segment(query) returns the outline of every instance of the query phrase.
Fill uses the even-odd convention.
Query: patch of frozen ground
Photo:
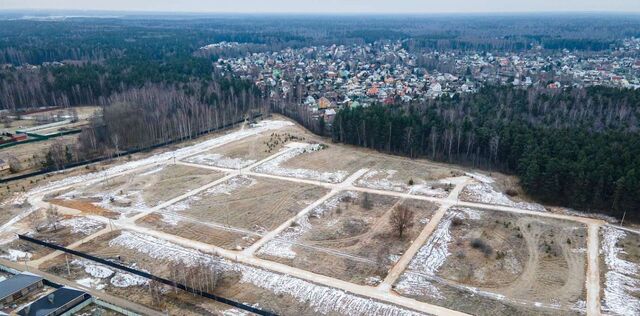
[[[511,201],[505,194],[495,191],[491,185],[486,183],[478,183],[476,184],[468,184],[463,190],[463,197],[470,202],[474,202],[488,204],[500,205],[541,212],[545,212],[547,210],[542,205],[534,203],[518,202]]]
[[[114,271],[106,266],[85,260],[79,259],[73,259],[70,263],[78,266],[83,267],[85,272],[93,277],[93,278],[102,279],[108,278],[114,275]]]
[[[77,234],[75,233],[80,233],[86,235],[90,235],[95,232],[105,227],[104,223],[95,219],[90,216],[84,217],[74,217],[60,221],[59,224],[64,227],[70,227],[72,233]]]
[[[210,256],[195,250],[190,249],[162,240],[153,237],[130,232],[124,232],[110,242],[110,246],[120,246],[143,253],[155,259],[172,261],[191,266],[199,264],[203,264],[219,271],[241,273],[240,282],[250,284],[267,290],[277,295],[283,294],[292,296],[301,303],[308,304],[316,313],[323,314],[368,315],[411,316],[420,314],[412,311],[348,293],[338,289],[318,285],[293,277],[284,275]]]
[[[409,186],[408,184],[401,182],[392,180],[393,176],[398,172],[395,170],[370,170],[357,181],[357,185],[360,186],[379,190],[390,191],[405,193],[443,198],[447,196],[447,192],[440,188],[433,188],[433,185],[423,181],[419,183]],[[386,174],[382,176],[381,174]]]
[[[189,197],[183,200],[168,206],[161,211],[163,218],[163,222],[172,225],[177,225],[179,218],[174,214],[189,209],[193,203],[202,200],[202,196],[215,196],[224,194],[229,195],[238,190],[245,187],[250,187],[256,184],[258,180],[244,175],[240,175],[232,178],[224,182],[214,186],[198,194]]]
[[[305,147],[300,148],[296,147],[287,149],[285,153],[257,166],[254,170],[257,172],[295,178],[308,179],[325,182],[336,183],[342,182],[348,175],[347,171],[326,172],[322,172],[315,170],[300,168],[286,168],[281,166],[281,164],[302,154],[318,151],[323,149],[323,146],[319,144],[310,144]]]
[[[288,259],[292,259],[296,257],[296,253],[292,248],[295,243],[308,231],[312,228],[309,218],[310,216],[321,218],[326,212],[337,208],[342,200],[347,197],[354,199],[358,197],[357,192],[349,191],[343,191],[338,194],[330,198],[313,209],[305,216],[297,220],[294,225],[290,226],[273,239],[268,242],[260,248],[257,254],[271,256]]]
[[[97,290],[101,290],[105,288],[106,286],[102,281],[101,279],[93,278],[87,277],[89,278],[84,278],[76,280],[74,281],[77,283],[88,288],[92,288]]]
[[[623,249],[617,245],[619,240],[623,239],[628,234],[625,231],[607,226],[602,226],[602,249],[607,270],[605,277],[603,304],[604,309],[615,314],[622,315],[640,315],[640,301],[638,294],[640,294],[640,265],[623,259],[619,256],[625,253]]]
[[[75,281],[83,285],[98,289],[103,289],[105,285],[102,280],[110,278],[110,282],[113,286],[121,288],[144,285],[148,283],[148,279],[132,274],[125,272],[116,271],[104,265],[81,259],[74,259],[71,264],[83,267],[85,272],[91,276],[90,278],[86,278]]]
[[[403,192],[408,191],[408,185],[404,183],[396,181],[391,181],[392,177],[398,172],[395,170],[387,170],[383,171],[379,170],[370,170],[361,177],[357,182],[358,185],[369,188],[388,191]],[[380,173],[386,173],[385,177],[379,178]]]
[[[129,273],[119,272],[111,278],[110,282],[113,286],[121,288],[146,285],[149,281],[148,279]]]
[[[164,165],[154,168],[151,169],[140,174],[140,176],[146,176],[150,175],[163,171],[165,168],[165,166]]]
[[[488,176],[478,173],[473,173],[469,172],[464,174],[479,181],[483,183],[490,184],[494,183],[495,181],[494,179]]]
[[[454,218],[468,219],[477,220],[481,218],[481,213],[475,210],[464,208],[449,209],[445,216],[440,222],[435,230],[425,244],[419,250],[409,264],[408,271],[404,273],[397,285],[396,289],[405,294],[412,295],[427,296],[442,300],[443,297],[439,290],[432,283],[430,278],[436,276],[436,272],[442,267],[450,254],[449,249],[449,245],[452,240],[450,232],[450,227]]]
[[[27,197],[33,197],[47,193],[52,191],[61,190],[70,186],[81,184],[86,187],[90,186],[107,178],[119,175],[125,172],[140,168],[147,166],[151,166],[168,162],[174,159],[182,159],[223,145],[268,131],[295,125],[291,122],[287,121],[264,120],[250,126],[252,128],[238,130],[224,135],[173,151],[169,151],[156,154],[146,158],[123,163],[101,171],[76,176],[68,177],[39,186],[20,196],[21,201],[26,201]],[[0,233],[6,230],[16,222],[32,213],[36,209],[30,208],[15,217],[11,220],[0,227]]]
[[[256,162],[256,160],[238,158],[234,158],[226,157],[220,154],[200,154],[195,156],[184,159],[185,162],[222,168],[233,169],[239,169],[247,167]]]
[[[0,255],[0,258],[4,258],[14,262],[19,261],[26,260],[24,259],[29,260],[32,256],[32,254],[30,253],[14,249],[7,249],[5,254]]]

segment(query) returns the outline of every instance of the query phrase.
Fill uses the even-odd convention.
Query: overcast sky
[[[236,12],[259,13],[453,13],[508,12],[606,11],[615,12],[640,12],[640,0],[458,0],[0,0],[0,9],[63,9],[86,10],[143,11],[194,12]]]

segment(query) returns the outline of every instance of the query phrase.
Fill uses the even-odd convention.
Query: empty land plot
[[[415,315],[419,314],[396,306],[353,295],[341,290],[319,285],[289,276],[237,263],[149,236],[127,231],[123,231],[101,236],[86,244],[80,246],[78,250],[151,272],[155,275],[169,279],[178,280],[194,287],[202,287],[204,279],[208,278],[210,286],[208,292],[274,312],[283,315],[354,315],[358,316],[379,315]],[[204,300],[184,292],[165,288],[161,297],[161,302],[152,302],[148,285],[134,285],[134,282],[124,283],[114,269],[68,258],[73,261],[71,278],[87,284],[96,284],[108,293],[125,298],[157,310],[167,309],[169,314],[190,315],[226,314],[221,311],[235,312],[230,307],[215,305],[209,300]],[[53,273],[63,276],[68,275],[64,258],[60,256],[45,263],[44,268]]]
[[[249,246],[259,239],[261,235],[231,228],[218,224],[213,225],[190,219],[174,214],[166,214],[152,213],[136,221],[136,224],[174,235],[232,250],[236,250],[243,249]]]
[[[142,211],[207,184],[222,177],[222,173],[181,165],[160,165],[137,172],[108,179],[96,184],[89,184],[61,194],[54,197],[58,200],[78,200],[88,202],[100,208],[127,214],[138,211]]]
[[[472,314],[496,314],[531,313],[533,308],[538,313],[578,313],[584,309],[586,294],[585,284],[586,264],[586,227],[578,223],[532,216],[517,216],[505,213],[464,208],[453,208],[448,210],[432,235],[412,260],[407,269],[395,285],[395,290],[403,295]]]
[[[460,200],[464,201],[482,203],[486,204],[501,205],[523,209],[542,212],[546,211],[545,207],[539,204],[512,200],[510,197],[496,189],[498,185],[494,183],[476,181],[478,182],[466,185],[460,194]]]
[[[602,285],[601,290],[602,309],[606,314],[621,315],[636,315],[640,314],[640,235],[608,226],[604,226],[601,230],[600,235],[601,246],[600,269]]]
[[[223,168],[238,169],[247,167],[252,164],[268,157],[283,149],[287,143],[305,141],[310,137],[299,128],[294,126],[282,128],[274,132],[267,132],[242,139],[208,151],[183,159],[186,162],[218,167]]]
[[[338,183],[344,181],[349,175],[358,170],[376,164],[374,156],[367,151],[355,150],[345,146],[318,144],[308,144],[298,143],[297,146],[287,149],[285,153],[254,168],[256,172],[296,178],[306,179],[334,183]]]
[[[6,160],[13,157],[19,161],[21,165],[20,171],[24,171],[34,169],[40,169],[48,151],[51,145],[58,142],[64,145],[73,145],[77,142],[78,136],[76,135],[68,135],[53,139],[17,145],[0,149],[0,159]]]
[[[310,185],[264,178],[256,178],[245,176],[237,176],[159,211],[164,215],[170,218],[172,213],[206,223],[215,223],[246,230],[253,232],[271,231],[328,192],[326,189]]]
[[[452,177],[462,176],[461,172],[435,164],[394,157],[389,157],[385,155],[376,155],[378,162],[371,170],[358,179],[355,184],[361,187],[430,196],[442,197],[446,197],[448,193],[455,181]]]
[[[147,279],[104,265],[88,260],[70,255],[62,255],[43,263],[40,269],[74,281],[82,285],[146,306],[159,312],[167,311],[171,315],[218,315],[229,308],[228,306],[181,291],[176,291],[170,287],[151,282]],[[167,278],[174,279],[170,270],[177,267],[168,266],[166,261],[158,261],[143,253],[138,252],[128,248],[109,244],[112,240],[116,239],[121,235],[121,231],[114,231],[80,246],[76,249],[121,264]],[[189,266],[181,266],[180,269],[189,269]],[[154,291],[159,294],[152,294]]]
[[[258,255],[264,258],[321,274],[360,284],[377,285],[386,274],[389,268],[398,260],[432,215],[436,206],[428,202],[416,201],[399,201],[399,198],[349,191],[344,191],[332,197],[311,211],[309,215],[297,221],[258,251]],[[413,224],[400,238],[388,222],[395,206],[402,205],[412,210],[415,215],[408,221]]]

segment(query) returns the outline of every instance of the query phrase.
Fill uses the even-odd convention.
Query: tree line
[[[344,109],[338,112],[333,123],[332,134],[334,141],[357,145],[395,154],[459,163],[511,173],[518,175],[525,190],[534,197],[545,202],[586,210],[602,212],[619,217],[627,210],[627,217],[640,218],[640,196],[640,136],[638,132],[638,119],[640,115],[640,92],[607,88],[573,89],[558,92],[536,89],[523,90],[507,87],[485,87],[476,94],[452,98],[447,96],[421,104],[394,106],[375,105],[365,108]]]

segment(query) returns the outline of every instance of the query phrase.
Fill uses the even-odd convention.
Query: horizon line
[[[404,15],[414,16],[437,15],[503,15],[507,14],[526,15],[553,14],[595,14],[640,15],[640,11],[614,10],[564,10],[548,11],[544,10],[540,11],[465,11],[461,12],[455,11],[411,12],[407,11],[387,12],[377,12],[373,11],[365,12],[347,11],[343,12],[323,11],[316,12],[290,11],[190,11],[160,10],[148,10],[86,9],[50,8],[22,8],[0,9],[0,13],[51,12],[69,12],[108,13],[141,14],[156,15],[160,14],[167,15],[294,15],[329,16],[333,15],[382,16]]]

